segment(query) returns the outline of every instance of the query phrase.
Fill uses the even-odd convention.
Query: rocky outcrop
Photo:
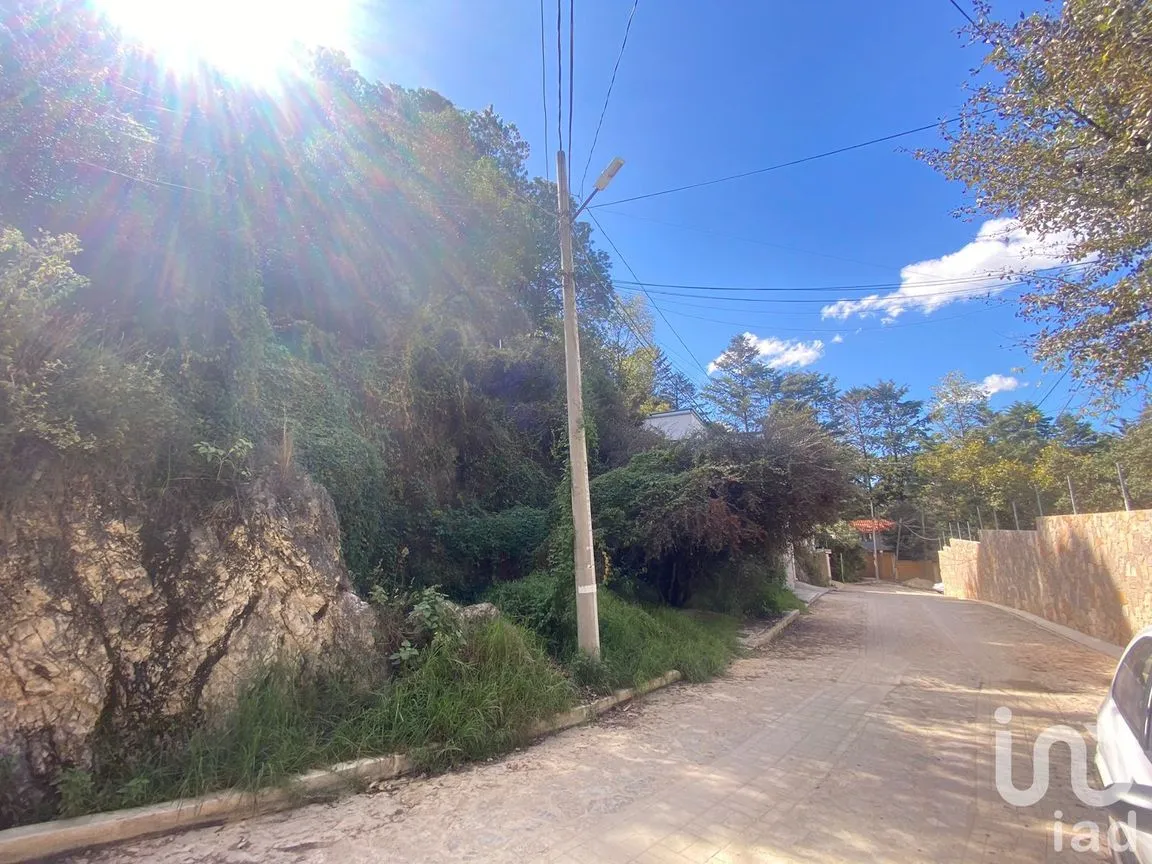
[[[289,657],[323,657],[346,646],[361,650],[371,638],[374,615],[353,592],[341,559],[339,529],[331,499],[322,488],[305,479],[255,481],[234,499],[196,513],[149,520],[133,516],[130,507],[112,508],[79,477],[63,501],[29,501],[18,514],[0,520],[0,598],[5,622],[0,626],[0,754],[10,783],[23,785],[30,796],[46,792],[61,766],[87,764],[96,731],[130,734],[171,718],[193,717],[229,708],[241,683],[266,664]]]

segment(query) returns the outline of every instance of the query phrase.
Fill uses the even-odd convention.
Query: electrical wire
[[[714,312],[730,312],[742,315],[769,314],[782,317],[811,318],[811,311],[782,311],[775,308],[749,307],[745,305],[722,305],[724,301],[729,300],[741,304],[752,302],[761,303],[772,303],[781,301],[770,300],[750,300],[746,298],[716,298],[709,302],[691,302],[678,298],[693,297],[697,295],[674,294],[656,291],[662,298],[672,297],[677,299],[662,299],[661,303],[668,307],[706,310]],[[642,293],[641,287],[631,285],[615,284],[616,291]],[[1001,304],[1008,301],[1008,297],[986,297],[982,294],[972,294],[971,299],[981,299],[994,300]]]
[[[689,225],[621,211],[604,209],[601,213],[658,224],[672,228],[729,239],[750,244],[849,263],[891,271],[901,268],[807,249],[739,235],[700,226]]]
[[[957,0],[949,0],[952,6],[974,27],[978,27],[976,22],[967,11],[962,8],[958,3]]]
[[[918,305],[918,300],[954,297],[970,297],[975,298],[1028,284],[1024,282],[998,283],[986,289],[964,288],[925,293],[907,297],[898,298],[907,307]],[[802,304],[833,305],[838,301],[831,298],[807,297],[718,297],[717,300],[727,300],[733,302],[752,304]],[[662,296],[688,298],[701,296],[687,293],[666,291],[646,286],[618,283],[617,288],[626,289],[631,288]],[[856,300],[849,298],[847,302],[862,302],[870,299],[870,296]],[[878,297],[877,302],[885,300]]]
[[[546,181],[550,179],[550,164],[551,156],[549,144],[549,122],[547,92],[547,71],[545,25],[545,13],[544,0],[540,0],[539,4],[540,20],[541,83],[544,125],[544,141],[545,175]]]
[[[648,288],[675,289],[684,291],[769,293],[778,292],[830,292],[835,293],[856,290],[897,289],[903,287],[905,283],[855,283],[838,285],[785,287],[781,286],[726,286],[673,283],[642,282],[616,279],[614,283],[622,285],[643,285]],[[977,284],[991,280],[999,280],[1001,284],[1014,284],[1026,282],[1034,274],[1001,274],[990,273],[982,275],[917,281],[912,286],[948,286]],[[1036,275],[1051,270],[1065,270],[1089,266],[1090,261],[1076,264],[1056,266],[1035,271]],[[934,295],[927,293],[913,296],[921,297]]]
[[[584,186],[609,104],[620,65],[625,52],[633,19],[637,9],[639,0],[634,0],[628,16],[623,38],[613,69],[599,119],[597,124],[580,183],[580,192],[582,198]]]
[[[694,354],[657,304],[649,297],[653,307],[658,313],[693,361],[706,376],[710,373]],[[593,213],[588,214],[605,239],[629,272],[641,287],[647,297],[647,291],[639,281],[637,274],[624,257],[610,236],[606,233]]]
[[[1071,367],[1067,367],[1064,371],[1052,386],[1036,405],[1037,408],[1041,407],[1068,375]]]
[[[963,314],[929,319],[921,321],[883,325],[879,327],[859,328],[862,332],[878,332],[917,326],[923,326],[966,318],[991,311],[987,308],[981,308]],[[669,309],[669,314],[701,322],[725,324],[745,328],[750,323],[747,317],[737,321],[708,317]],[[844,327],[834,329],[802,327],[780,327],[773,325],[771,329],[786,332],[829,334],[844,334],[848,328]],[[774,319],[782,314],[769,309],[758,314],[772,315]],[[748,315],[757,314],[750,311]]]
[[[563,101],[562,102],[563,88],[562,36],[562,0],[557,0],[557,24],[556,29],[557,69],[557,127],[558,149],[564,151],[564,141],[562,133]]]
[[[953,117],[944,120],[842,147],[761,168],[722,177],[640,195],[589,205],[589,209],[642,200],[713,185],[754,176],[848,152],[954,123],[963,118]]]
[[[573,151],[573,123],[574,101],[574,0],[569,0],[569,80],[568,123],[568,150]]]

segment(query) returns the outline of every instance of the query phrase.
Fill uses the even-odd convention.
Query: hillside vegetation
[[[842,450],[807,412],[779,416],[775,435],[734,437],[719,429],[693,445],[672,446],[640,426],[645,413],[692,402],[692,385],[653,344],[648,310],[615,296],[608,260],[581,222],[575,240],[585,395],[603,602],[604,664],[590,664],[575,653],[555,186],[528,173],[526,143],[493,109],[462,110],[436,93],[369,82],[340,54],[318,49],[278,93],[256,92],[205,68],[185,80],[168,75],[77,0],[21,0],[0,29],[0,526],[31,511],[67,507],[81,477],[106,511],[138,526],[153,583],[164,566],[157,545],[178,520],[222,528],[243,523],[252,502],[246,491],[261,478],[307,474],[335,503],[343,558],[356,589],[377,611],[380,650],[339,675],[308,667],[273,668],[250,684],[229,716],[157,716],[158,707],[130,705],[95,731],[90,761],[50,756],[36,796],[0,794],[0,823],[132,804],[229,785],[254,785],[324,762],[401,747],[444,765],[520,742],[533,722],[575,700],[581,687],[600,692],[679,668],[692,680],[719,673],[735,651],[735,616],[773,612],[790,601],[780,592],[779,552],[834,516],[850,488]],[[476,629],[413,626],[444,601],[433,587],[459,603],[494,598],[511,619]],[[69,585],[62,560],[44,558],[44,578]],[[0,775],[19,766],[0,753]]]

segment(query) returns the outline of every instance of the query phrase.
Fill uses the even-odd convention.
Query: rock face
[[[132,732],[164,720],[229,708],[241,683],[266,664],[287,657],[318,657],[343,648],[363,649],[372,636],[373,613],[352,591],[340,554],[339,531],[334,508],[325,490],[305,479],[255,481],[234,501],[197,516],[175,516],[146,522],[110,508],[79,478],[62,504],[32,501],[14,517],[0,520],[0,602],[5,620],[0,626],[0,755],[10,788],[14,782],[33,798],[45,793],[61,766],[87,764],[95,729]]]

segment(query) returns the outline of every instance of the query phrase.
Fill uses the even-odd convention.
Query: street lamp
[[[601,174],[588,198],[572,213],[565,152],[561,149],[557,154],[557,184],[559,215],[560,259],[563,294],[567,409],[573,521],[578,645],[581,651],[597,661],[600,657],[597,592],[591,515],[587,449],[582,393],[582,380],[576,306],[572,233],[573,222],[596,194],[606,188],[624,163],[622,159],[615,158]]]
[[[571,218],[574,221],[586,208],[597,192],[605,190],[614,178],[624,163],[623,158],[615,157],[599,176],[595,183],[592,191],[572,215]]]

